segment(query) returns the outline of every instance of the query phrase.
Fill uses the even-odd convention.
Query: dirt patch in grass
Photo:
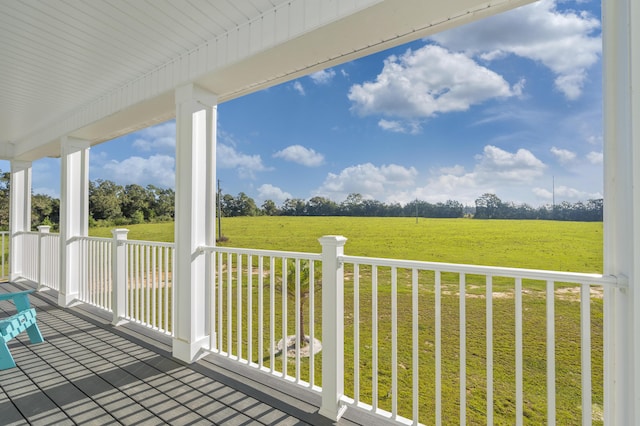
[[[580,302],[581,288],[579,285],[574,287],[566,287],[555,289],[554,295],[557,300]],[[500,292],[493,292],[492,295],[493,299],[514,299],[515,291]],[[542,299],[546,298],[546,292],[534,290],[523,289],[522,294],[528,296],[536,297]],[[604,289],[600,287],[591,287],[590,292],[590,298],[603,299]],[[486,299],[486,294],[482,293],[466,293],[466,299]],[[455,296],[459,296],[459,292],[451,291],[442,291],[442,295]],[[478,289],[475,286],[469,288],[472,290]]]

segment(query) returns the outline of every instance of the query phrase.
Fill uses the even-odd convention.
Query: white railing
[[[327,401],[339,400],[338,412],[348,406],[406,424],[524,423],[575,423],[578,418],[584,426],[602,418],[603,390],[603,288],[618,285],[615,277],[587,274],[382,259],[328,254],[337,252],[323,249],[323,255],[286,252],[206,247],[201,250],[207,254],[213,279],[209,282],[211,346],[213,352],[320,392]],[[285,362],[278,343],[286,336],[299,334],[302,322],[309,334],[321,339],[322,357],[303,358],[299,347],[292,344],[290,361]],[[310,300],[302,305],[306,262],[314,271],[309,273]],[[336,266],[319,276],[329,262]],[[332,289],[344,289],[329,300]],[[336,360],[321,365],[317,358]],[[325,406],[323,414],[332,415]]]
[[[162,243],[139,241],[125,241],[120,242],[125,250],[125,274],[126,279],[125,283],[120,283],[126,294],[126,303],[123,317],[129,321],[133,321],[167,334],[172,334],[173,318],[173,281],[174,259],[174,245],[169,243]]]
[[[526,420],[533,423],[562,424],[573,423],[581,416],[583,425],[591,424],[593,417],[601,420],[603,399],[602,366],[602,287],[616,285],[616,278],[598,275],[380,259],[342,255],[346,276],[353,276],[353,281],[345,295],[345,318],[353,319],[346,330],[345,349],[350,360],[345,370],[354,381],[345,384],[344,403],[403,423],[428,424],[506,423],[520,425]],[[592,377],[599,377],[597,385],[592,387]],[[599,360],[597,365],[592,365],[592,358]]]
[[[130,241],[126,239],[127,230],[114,230],[114,238],[83,237],[78,239],[81,243],[80,251],[83,257],[80,263],[83,278],[80,293],[80,300],[94,305],[113,313],[113,321],[116,325],[121,320],[132,321],[166,334],[172,334],[173,316],[173,293],[174,245],[170,243],[162,243],[143,241]]]
[[[37,281],[39,285],[50,288],[55,290],[59,290],[60,270],[60,234],[49,234],[49,227],[40,227],[39,240],[39,277]]]
[[[200,254],[206,256],[208,313],[206,326],[210,351],[322,394],[321,414],[335,418],[347,407],[366,411],[403,424],[532,423],[563,424],[580,422],[585,426],[603,417],[603,290],[621,284],[612,276],[372,258],[343,255],[344,237],[322,237],[323,254],[213,247],[201,247]],[[114,324],[123,318],[171,335],[173,324],[173,296],[174,244],[126,240],[126,230],[114,230],[114,239],[80,237],[81,300],[113,312]],[[41,280],[50,274],[52,282],[56,273],[45,271],[43,257],[56,258],[59,236],[27,233],[21,235],[24,251],[41,262],[24,261],[23,270]],[[299,344],[301,333],[308,343]]]
[[[37,282],[38,278],[39,262],[39,234],[36,232],[22,232],[16,237],[21,239],[22,245],[22,259],[23,259],[21,275],[25,278],[32,281]]]
[[[80,268],[80,284],[78,294],[78,300],[82,302],[90,304],[109,311],[112,309],[112,248],[113,240],[108,238],[84,237],[78,237],[77,240],[79,247],[80,258],[78,264]]]
[[[78,258],[79,276],[78,301],[90,304],[113,313],[115,323],[121,320],[133,321],[167,334],[171,334],[173,321],[172,288],[174,261],[174,245],[169,243],[130,241],[126,239],[126,230],[115,230],[121,232],[121,237],[108,238],[86,237],[75,237],[72,242],[78,245]],[[46,287],[59,290],[60,269],[60,234],[50,234],[48,226],[39,227],[39,232],[23,232],[15,237],[21,239],[22,257],[20,277],[37,283],[39,288]],[[8,233],[3,233],[0,245],[4,252],[5,235],[8,240]],[[118,259],[118,249],[122,256]]]
[[[17,234],[15,238],[20,240],[22,251],[21,257],[22,261],[21,266],[20,277],[38,283],[40,288],[43,286],[57,290],[59,289],[59,266],[60,262],[59,251],[59,234],[49,234],[50,226],[40,226],[38,232],[21,232]],[[5,258],[8,258],[9,238],[9,232],[1,232],[0,237],[2,240],[0,244],[0,249],[4,254],[0,263],[5,279],[9,276],[8,266],[5,262]]]
[[[317,297],[320,255],[290,252],[206,247],[201,249],[206,256],[210,270],[207,291],[211,308],[209,317],[210,347],[212,352],[235,360],[241,363],[270,373],[318,392],[316,374],[320,371],[316,365],[316,353],[320,350],[316,320],[318,310]],[[297,343],[304,338],[303,345]]]

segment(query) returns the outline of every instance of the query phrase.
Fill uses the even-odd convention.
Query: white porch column
[[[217,117],[217,96],[205,91],[196,86],[190,84],[178,88],[175,93],[176,101],[176,173],[175,244],[176,248],[174,288],[174,325],[173,356],[186,362],[196,361],[202,354],[200,350],[208,344],[207,327],[207,290],[205,285],[207,271],[205,257],[197,249],[206,244],[212,244],[211,239],[214,235],[215,211],[211,197],[215,197],[215,125]]]
[[[74,237],[88,236],[89,192],[89,152],[90,142],[64,136],[61,140],[61,187],[60,210],[60,286],[58,302],[60,306],[68,306],[77,298],[81,279],[79,266],[80,258],[80,244]]]
[[[22,276],[23,258],[24,254],[23,249],[23,237],[21,233],[31,231],[31,217],[32,163],[25,161],[11,161],[10,205],[9,225],[10,231],[10,271],[9,280],[14,280]]]
[[[603,0],[604,146],[604,174],[605,178],[604,225],[604,273],[628,278],[629,288],[608,289],[605,295],[604,319],[605,335],[605,424],[616,425],[640,424],[640,3],[636,0]]]

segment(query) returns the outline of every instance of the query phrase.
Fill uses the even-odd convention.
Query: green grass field
[[[344,253],[352,255],[594,273],[602,271],[602,223],[450,219],[380,218],[343,218],[256,217],[252,218],[224,218],[222,224],[223,234],[229,238],[225,246],[319,253],[321,248],[317,240],[322,235],[339,234],[348,238]],[[558,292],[555,301],[557,424],[580,424],[580,305],[576,294]],[[523,299],[524,393],[524,418],[529,425],[546,423],[546,323],[545,300],[542,283],[525,282]],[[512,282],[506,281],[493,285],[502,294],[494,299],[494,411],[496,424],[515,424],[515,305]],[[466,373],[467,423],[483,425],[486,421],[486,324],[484,290],[473,282],[482,283],[484,278],[469,276],[466,303]],[[459,301],[456,274],[445,275],[443,279],[442,312],[442,386],[443,420],[445,424],[457,423],[459,407]],[[424,273],[419,286],[420,422],[432,425],[435,400],[435,338],[433,273]],[[411,291],[405,280],[406,271],[399,271],[398,303],[399,343],[398,353],[399,413],[407,417],[411,415]],[[390,308],[391,292],[387,271],[381,270],[378,291],[379,334],[378,339],[379,397],[377,402],[381,408],[390,410],[391,345],[390,340]],[[362,401],[371,403],[372,334],[371,273],[367,269],[361,271],[360,306],[360,393]],[[602,391],[602,298],[594,292],[591,305],[592,341],[593,420],[595,424],[601,424]],[[173,224],[131,225],[129,239],[173,241]],[[345,335],[347,343],[354,340],[354,308],[353,285],[348,268],[345,283]],[[346,343],[345,348],[345,393],[353,395],[354,345]],[[321,334],[321,300],[319,286],[316,290],[316,336]],[[280,290],[276,287],[276,329],[279,334],[282,306]],[[237,284],[234,279],[231,319],[235,330]],[[316,383],[321,384],[320,369],[322,356],[321,352],[315,359]],[[289,331],[293,333],[294,303],[288,302]],[[251,360],[257,361],[257,329],[254,328]],[[91,229],[92,235],[110,236],[109,229]],[[301,375],[308,375],[309,365],[302,362]],[[283,361],[278,356],[274,365],[280,370]],[[269,337],[267,332],[262,342],[268,349]],[[296,367],[288,362],[289,375]],[[227,301],[225,292],[223,296],[225,309]],[[246,294],[242,306],[246,311]],[[243,335],[248,335],[244,324]]]
[[[318,253],[322,250],[317,239],[324,235],[342,235],[348,238],[345,248],[345,254],[363,256],[537,269],[578,272],[602,273],[602,223],[541,221],[452,219],[419,219],[417,224],[415,218],[288,217],[238,217],[222,219],[222,232],[229,240],[220,246],[296,251]],[[174,238],[173,223],[130,225],[128,239],[171,242]],[[92,228],[89,233],[94,236],[111,237],[111,228]]]

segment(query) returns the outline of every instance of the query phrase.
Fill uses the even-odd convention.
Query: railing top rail
[[[321,254],[301,252],[281,251],[257,249],[251,249],[227,247],[218,247],[202,246],[198,249],[202,252],[207,252],[211,253],[218,252],[238,254],[267,256],[276,257],[283,257],[297,259],[320,261],[322,258]]]
[[[159,247],[174,248],[176,243],[164,242],[144,241],[142,240],[119,240],[118,242],[122,244],[129,245],[151,246],[155,247]]]
[[[61,235],[58,233],[44,233],[36,231],[18,231],[14,233],[14,235],[19,236],[19,235],[47,237],[58,237]],[[0,236],[9,236],[11,232],[7,231],[0,231]]]
[[[110,242],[114,240],[112,238],[100,237],[80,236],[75,236],[69,239],[72,241],[95,241]]]
[[[396,267],[410,269],[420,269],[447,272],[484,275],[499,277],[519,278],[550,281],[581,283],[593,285],[624,286],[624,280],[619,280],[618,277],[611,275],[607,276],[599,274],[569,272],[489,266],[433,262],[389,259],[383,258],[376,258],[344,255],[338,258],[339,262],[365,264],[387,267]]]
[[[36,231],[18,231],[14,234],[17,235],[40,235],[40,233]],[[3,234],[9,234],[9,231],[2,231]]]

